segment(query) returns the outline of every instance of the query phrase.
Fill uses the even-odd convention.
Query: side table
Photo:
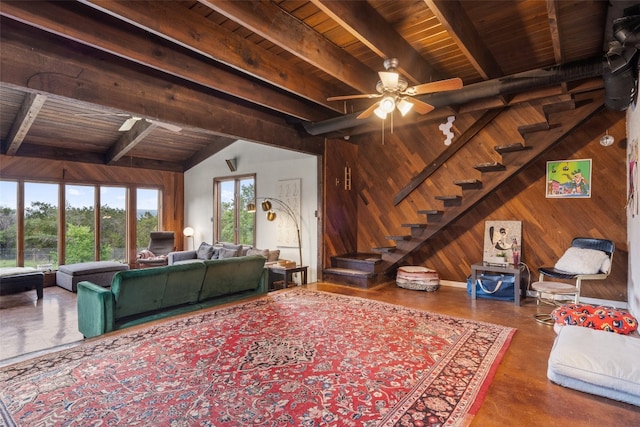
[[[283,288],[287,288],[289,283],[289,282],[293,281],[292,274],[299,272],[301,273],[301,284],[307,284],[307,272],[308,266],[301,266],[286,268],[275,265],[268,268],[276,274],[284,275]]]
[[[476,283],[478,272],[487,272],[511,274],[514,275],[514,305],[521,306],[521,267],[510,264],[507,266],[501,266],[491,265],[484,263],[476,263],[471,265],[471,298],[475,300],[476,298]]]

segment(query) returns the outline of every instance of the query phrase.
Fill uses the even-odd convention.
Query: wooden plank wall
[[[553,265],[569,245],[573,237],[583,236],[613,239],[617,247],[610,279],[585,287],[584,296],[622,301],[626,300],[627,271],[625,145],[625,113],[602,109],[517,175],[431,239],[407,263],[435,268],[443,279],[463,282],[470,273],[470,265],[482,259],[484,222],[488,220],[519,220],[523,222],[522,260],[537,274],[536,269],[543,265]],[[543,103],[560,102],[562,97],[512,106],[502,113],[431,177],[397,206],[392,205],[395,194],[444,149],[444,134],[438,129],[439,123],[428,123],[390,131],[386,128],[383,144],[380,132],[351,140],[358,143],[358,193],[362,196],[358,202],[357,227],[358,252],[370,252],[373,247],[394,245],[385,236],[409,234],[403,223],[426,222],[426,218],[416,212],[423,209],[443,209],[443,202],[433,199],[437,195],[462,194],[462,190],[453,184],[454,180],[481,178],[481,173],[472,168],[474,164],[503,160],[492,148],[497,145],[527,141],[518,131],[518,127],[542,122],[545,118],[541,108]],[[593,158],[592,198],[588,199],[546,199],[545,194],[545,173],[547,160]],[[457,137],[475,121],[479,114],[457,116],[452,129]],[[603,147],[598,142],[607,130],[617,139],[613,146]]]
[[[108,184],[133,188],[133,186],[142,187],[146,186],[161,189],[163,196],[162,203],[162,230],[174,230],[176,234],[176,248],[181,251],[184,245],[182,234],[184,219],[184,178],[182,173],[116,166],[99,165],[91,163],[86,163],[0,155],[0,177],[4,179],[20,179],[32,181],[53,182],[64,184]],[[129,248],[129,260],[135,260],[135,248]],[[131,241],[135,241],[135,236],[133,228],[129,227],[130,237]]]

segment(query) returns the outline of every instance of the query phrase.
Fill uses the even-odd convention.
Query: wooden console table
[[[475,300],[476,298],[476,283],[478,272],[489,272],[509,274],[514,275],[514,304],[518,306],[521,304],[521,267],[510,264],[506,266],[502,266],[490,265],[483,262],[481,263],[476,263],[471,265],[471,298]]]
[[[289,282],[293,282],[292,276],[294,273],[301,272],[301,284],[307,284],[307,274],[308,266],[301,266],[286,268],[275,265],[268,267],[271,271],[284,277],[283,284],[283,289],[288,288]]]

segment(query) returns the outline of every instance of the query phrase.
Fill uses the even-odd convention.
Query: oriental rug
[[[515,329],[442,315],[366,299],[296,288],[239,303],[88,341],[78,346],[1,368],[0,413],[4,426],[116,426],[447,426],[466,425],[478,409]]]

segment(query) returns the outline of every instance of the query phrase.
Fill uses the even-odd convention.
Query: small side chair
[[[561,270],[555,267],[541,267],[538,269],[539,275],[539,281],[532,283],[531,288],[536,291],[536,297],[538,306],[542,303],[558,306],[564,303],[557,300],[556,296],[572,296],[575,304],[579,303],[582,281],[585,280],[602,280],[607,278],[610,273],[615,249],[615,245],[613,241],[605,239],[600,239],[579,237],[573,239],[571,246],[573,248],[590,249],[604,252],[608,257],[609,262],[606,271],[602,271],[592,274],[586,274],[574,273]],[[550,313],[536,313],[535,320],[540,323],[547,324],[553,324],[553,320]],[[545,276],[552,279],[556,279],[568,281],[574,281],[574,283],[568,283],[549,280],[545,280]],[[546,298],[543,298],[543,294],[550,295]]]
[[[175,233],[172,231],[155,231],[150,233],[150,241],[147,249],[138,254],[136,261],[138,268],[167,265],[168,261],[168,254],[175,250]]]

